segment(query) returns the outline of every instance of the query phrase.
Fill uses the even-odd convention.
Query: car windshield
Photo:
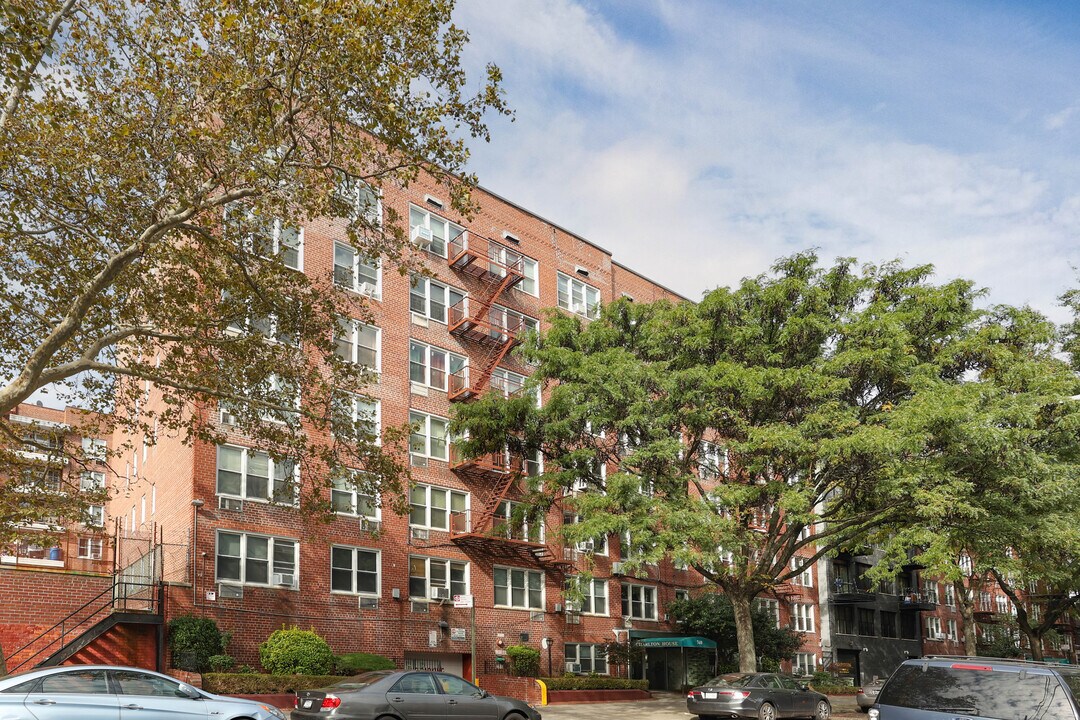
[[[706,684],[711,687],[728,687],[739,688],[748,686],[755,679],[755,675],[745,674],[738,674],[732,673],[715,677]]]
[[[358,689],[369,685],[388,676],[389,672],[372,671],[349,678],[332,686],[339,689]]]

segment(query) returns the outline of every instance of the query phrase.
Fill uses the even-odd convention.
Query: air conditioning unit
[[[417,226],[413,228],[411,235],[411,241],[416,245],[422,248],[426,248],[430,246],[433,239],[433,235],[430,229],[421,226]]]
[[[447,601],[451,599],[450,589],[446,587],[434,587],[430,589],[430,596],[431,600],[440,601]]]
[[[219,497],[219,510],[225,510],[235,512],[239,512],[243,511],[243,500],[238,498],[226,497]]]
[[[379,605],[379,598],[375,597],[358,597],[358,607],[361,611],[366,609],[371,610],[378,609]]]
[[[565,662],[565,672],[572,673],[581,673],[581,664],[576,662]]]
[[[593,552],[595,548],[595,542],[592,538],[578,543],[576,548],[580,551],[585,552]]]
[[[224,599],[242,599],[244,596],[244,590],[242,586],[223,583],[219,583],[218,588],[218,597]]]
[[[566,612],[571,613],[579,612],[581,608],[580,602],[576,602],[567,600],[565,602],[565,606]]]
[[[410,539],[417,540],[429,540],[429,530],[425,528],[417,528],[413,527],[415,528],[410,528]]]
[[[563,611],[563,604],[559,603],[555,603],[553,608],[553,612],[556,613],[562,613]]]
[[[624,563],[617,561],[611,563],[611,575],[624,575]]]
[[[273,584],[282,586],[293,587],[295,577],[293,573],[273,573]]]
[[[586,305],[583,303],[575,303],[577,302],[571,304],[571,311],[577,314],[585,315],[587,311]]]
[[[227,410],[223,408],[220,411],[220,423],[224,425],[235,426],[238,424],[236,416]]]
[[[370,296],[374,295],[376,292],[376,286],[368,282],[364,282],[360,284],[358,291],[362,294]]]
[[[378,520],[374,520],[366,517],[360,518],[360,530],[366,532],[379,532],[381,529],[381,522]]]

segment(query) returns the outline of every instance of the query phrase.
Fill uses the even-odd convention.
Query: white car
[[[164,674],[133,667],[94,665],[73,665],[37,669],[0,678],[0,720],[147,720],[166,717],[173,720],[285,720],[285,715],[278,709],[255,701],[219,696],[203,691]]]

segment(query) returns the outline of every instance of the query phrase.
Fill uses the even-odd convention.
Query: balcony
[[[924,592],[911,589],[906,589],[902,593],[899,599],[899,609],[913,611],[931,611],[935,610],[938,604],[936,597]]]
[[[513,398],[520,397],[524,391],[524,385],[499,375],[491,375],[484,384],[479,377],[476,382],[470,384],[466,367],[451,375],[449,379],[448,397],[449,401],[466,401],[474,399],[487,391],[499,394],[506,398]]]
[[[871,582],[861,579],[853,581],[837,578],[833,580],[830,596],[831,601],[838,604],[847,604],[873,602],[877,594]]]
[[[459,450],[457,446],[452,444],[451,447],[449,469],[466,480],[494,480],[506,478],[512,473],[521,472],[521,461],[507,452],[486,454],[475,458],[468,458]]]
[[[451,269],[484,282],[500,284],[499,292],[515,285],[524,279],[524,261],[520,255],[482,236],[467,232],[463,232],[450,241],[447,247],[448,264]]]
[[[523,322],[516,316],[513,322],[507,322],[507,314],[496,308],[480,308],[484,312],[471,315],[468,310],[469,297],[449,307],[448,316],[449,332],[462,340],[468,340],[483,345],[499,347],[516,345],[525,329]]]
[[[539,526],[534,530],[523,527],[512,528],[501,518],[491,515],[477,519],[475,527],[468,511],[451,513],[450,540],[464,551],[483,555],[496,561],[550,570],[559,573],[564,573],[574,565],[562,557],[562,553],[557,554],[539,537]]]

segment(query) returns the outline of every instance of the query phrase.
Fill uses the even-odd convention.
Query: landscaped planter
[[[652,696],[647,690],[625,689],[598,689],[594,690],[557,690],[548,692],[548,704],[560,704],[594,702],[614,702],[644,700],[652,700]]]

